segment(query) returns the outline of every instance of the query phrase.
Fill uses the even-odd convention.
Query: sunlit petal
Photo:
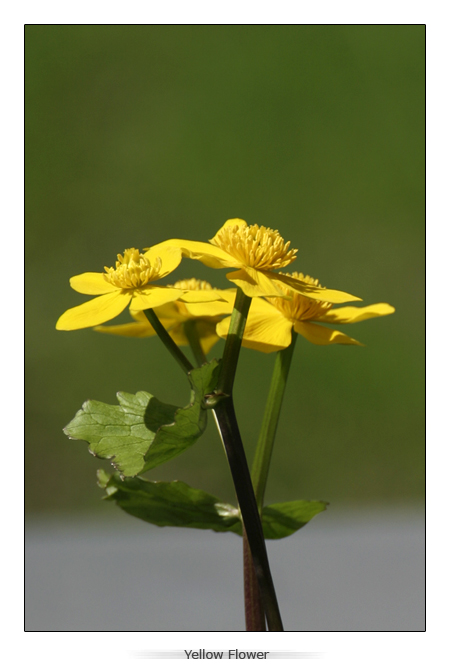
[[[130,307],[134,310],[143,310],[158,307],[164,304],[175,300],[183,294],[183,290],[159,286],[149,286],[135,292]]]
[[[395,308],[386,303],[378,303],[362,307],[348,306],[335,309],[331,309],[325,314],[316,320],[329,323],[354,323],[368,319],[391,314],[395,312]]]
[[[285,348],[291,343],[291,337],[292,323],[283,316],[274,307],[272,314],[250,313],[247,320],[243,338],[242,345],[246,347],[268,353]],[[217,334],[223,338],[227,337],[231,317],[227,317],[217,325],[216,330]]]
[[[273,282],[275,284],[281,283],[298,293],[312,299],[334,303],[341,303],[351,301],[360,301],[361,299],[348,293],[337,290],[322,288],[302,281],[293,277],[286,275],[271,272],[267,274]]]
[[[171,239],[164,243],[168,247],[180,249],[183,256],[191,259],[198,260],[208,267],[217,268],[240,267],[240,263],[232,256],[226,252],[213,245],[208,243],[179,239]]]
[[[83,294],[92,295],[100,295],[112,292],[117,291],[117,287],[106,281],[104,273],[87,272],[82,274],[71,277],[70,282],[71,287],[76,291]]]
[[[127,306],[131,299],[131,292],[117,290],[113,293],[99,296],[76,307],[67,310],[59,319],[56,325],[56,329],[61,330],[73,330],[91,327],[99,325],[112,319],[122,312]]]
[[[190,303],[198,303],[216,301],[222,301],[221,292],[217,290],[211,289],[213,290],[200,290],[188,291],[181,296],[180,296],[179,300],[183,302]]]
[[[165,241],[152,247],[147,250],[144,255],[144,256],[148,258],[153,266],[155,263],[157,258],[160,258],[162,264],[161,269],[158,274],[158,278],[164,277],[176,269],[182,260],[182,256],[180,248],[169,246]]]
[[[247,222],[243,220],[238,218],[233,218],[235,219],[230,219],[225,222],[221,228],[217,231],[216,235],[220,235],[220,234],[222,230],[232,226],[247,227]]]
[[[284,297],[285,295],[281,289],[264,273],[253,268],[245,267],[247,268],[236,271],[227,274],[227,278],[241,288],[244,293],[250,297],[261,296]],[[269,273],[275,275],[275,273]]]
[[[294,328],[296,332],[312,343],[317,345],[340,344],[349,344],[363,346],[361,343],[336,330],[331,329],[326,327],[309,322],[299,321],[295,321]]]
[[[231,289],[228,291],[221,291],[220,294],[222,299],[210,302],[198,303],[185,303],[184,308],[192,317],[212,317],[224,314],[231,314],[235,301],[236,289]]]
[[[94,328],[95,331],[115,335],[140,338],[152,336],[156,334],[150,323],[136,322],[131,322],[131,323],[109,326],[98,326]]]
[[[172,320],[176,322],[180,320],[181,318],[179,307],[177,301],[173,302],[169,302],[160,306],[155,308],[155,312],[160,320],[165,319]],[[146,317],[143,312],[139,312],[140,315],[141,313],[146,320]],[[134,315],[133,311],[132,313],[133,317]]]

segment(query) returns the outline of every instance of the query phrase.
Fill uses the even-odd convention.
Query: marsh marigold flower
[[[118,315],[129,305],[133,311],[155,308],[182,297],[187,301],[203,299],[212,300],[219,298],[214,291],[202,297],[199,293],[180,288],[153,285],[153,282],[165,277],[178,266],[182,258],[181,251],[160,243],[148,249],[145,254],[141,254],[138,249],[132,248],[126,249],[123,254],[118,254],[115,267],[105,267],[103,273],[89,272],[72,277],[69,282],[73,289],[79,293],[99,296],[89,301],[68,310],[60,317],[56,325],[57,330],[72,330],[96,326],[112,319]]]
[[[165,244],[169,247],[180,249],[183,256],[198,260],[211,268],[239,268],[235,271],[227,274],[227,278],[241,288],[247,296],[286,297],[286,286],[294,293],[320,300],[327,300],[339,303],[361,299],[346,293],[335,290],[325,289],[317,285],[312,285],[292,275],[282,274],[277,272],[291,263],[296,257],[297,249],[290,249],[290,242],[285,242],[277,230],[255,224],[250,226],[242,219],[229,219],[208,243],[176,239],[168,240]]]
[[[293,329],[312,343],[320,345],[337,344],[346,344],[361,345],[358,341],[337,330],[320,325],[320,323],[339,324],[353,323],[364,320],[393,313],[396,309],[385,303],[379,303],[363,307],[346,306],[334,309],[331,302],[313,300],[294,292],[287,285],[284,289],[287,299],[278,297],[265,299],[257,298],[253,300],[249,312],[242,342],[243,346],[267,353],[285,348],[291,343]],[[320,287],[318,280],[295,272],[290,275],[284,275],[297,279],[310,285]],[[217,325],[217,332],[222,338],[227,336],[230,319],[228,316]]]
[[[194,321],[203,351],[206,355],[219,338],[216,332],[216,325],[226,315],[232,312],[235,299],[236,289],[223,290],[215,289],[207,282],[192,278],[175,282],[172,288],[199,292],[199,297],[207,298],[218,295],[221,299],[205,302],[187,303],[180,300],[168,303],[154,310],[159,319],[177,345],[189,345],[185,332],[185,323]],[[152,336],[156,333],[143,312],[130,310],[134,321],[126,324],[111,326],[99,326],[94,329],[99,332],[138,338]]]

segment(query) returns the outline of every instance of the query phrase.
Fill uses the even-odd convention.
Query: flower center
[[[250,226],[235,224],[221,228],[210,242],[231,255],[245,265],[260,270],[276,270],[286,266],[296,258],[296,249],[288,250],[290,242],[285,243],[277,230],[255,224]]]
[[[190,279],[186,279],[180,280],[169,286],[176,288],[190,290],[213,290],[212,286],[207,281],[195,279],[194,277]]]
[[[155,258],[155,264],[152,266],[148,258],[139,253],[139,249],[129,248],[124,251],[124,254],[117,254],[116,268],[104,266],[105,272],[104,274],[106,281],[119,288],[126,289],[138,288],[146,284],[150,281],[158,278],[162,263],[160,258]]]
[[[176,282],[172,285],[168,285],[168,287],[181,289],[193,291],[200,290],[213,290],[212,285],[208,282],[203,280],[199,280],[195,278],[187,279],[180,280]],[[196,318],[191,315],[185,304],[181,301],[176,301],[176,307],[179,313],[187,318],[187,319]]]
[[[291,299],[287,300],[283,298],[265,298],[289,319],[293,321],[298,320],[307,321],[316,319],[324,314],[332,307],[332,303],[311,299],[290,290],[285,284],[281,286],[284,293]],[[317,287],[324,288],[320,285],[318,280],[302,273],[292,272],[294,273],[281,273]]]

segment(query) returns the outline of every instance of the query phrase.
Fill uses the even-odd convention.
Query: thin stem
[[[195,320],[191,319],[184,322],[183,326],[185,334],[190,346],[195,359],[198,366],[202,366],[204,364],[208,362],[205,354],[202,347],[199,336]]]
[[[193,369],[192,365],[173,340],[160,321],[153,309],[147,309],[143,312],[168,350],[182,368],[184,372],[188,373]]]
[[[270,631],[283,631],[282,623],[268,560],[263,531],[246,458],[234,410],[233,400],[231,396],[225,396],[214,410],[222,441],[225,448],[234,484],[244,526],[247,536],[252,556],[259,587]]]
[[[246,631],[266,631],[266,620],[253,560],[244,525],[243,528],[243,554],[244,576],[244,593],[245,611]],[[203,350],[195,320],[189,320],[184,323],[184,331],[198,365],[206,363],[207,359]],[[220,435],[220,425],[217,423],[217,427]],[[213,409],[214,417],[217,421],[216,415]]]
[[[263,531],[247,462],[234,410],[233,400],[231,396],[241,343],[251,299],[238,289],[230,327],[232,338],[227,338],[222,365],[222,369],[216,393],[221,399],[214,409],[214,415],[227,456],[243,521],[243,525],[246,531],[261,595],[270,631],[282,631],[283,628],[268,560]],[[186,373],[194,368],[169,335],[152,309],[144,311],[149,321],[165,345]],[[230,369],[223,365],[224,360]]]
[[[257,504],[261,514],[263,504],[269,469],[278,422],[290,367],[297,337],[297,333],[293,330],[291,345],[277,353],[270,387],[252,468],[252,478]]]
[[[256,574],[248,541],[244,528],[243,544],[244,590],[245,612],[246,630],[254,632],[257,631],[266,631],[266,621]]]
[[[242,290],[238,287],[236,295],[235,302],[224,350],[216,393],[221,394],[231,395],[243,336],[247,317],[251,302],[251,298],[244,294]]]

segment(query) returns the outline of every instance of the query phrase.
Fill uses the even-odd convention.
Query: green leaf
[[[207,421],[207,412],[202,405],[204,396],[214,390],[217,382],[218,368],[219,363],[216,359],[198,368],[194,369],[187,375],[192,386],[191,401],[187,407],[178,409],[175,414],[174,421],[160,427],[150,448],[145,456],[146,464],[141,473],[151,469],[164,462],[173,458],[192,445],[205,430]]]
[[[152,482],[139,477],[122,479],[117,474],[110,476],[100,470],[98,474],[99,485],[107,491],[106,499],[114,501],[126,512],[147,522],[160,526],[172,526],[209,529],[219,532],[232,532],[242,536],[242,525],[238,509],[203,491],[195,489],[180,481],[166,482]],[[285,503],[280,503],[265,507],[263,511],[262,522],[266,539],[280,539],[288,536],[297,531],[318,513],[325,510],[328,503],[317,501],[294,501]]]
[[[125,476],[133,476],[151,469],[162,463],[175,457],[193,444],[206,429],[207,411],[202,408],[203,397],[215,388],[218,362],[214,360],[208,364],[193,370],[187,375],[192,388],[190,404],[183,408],[163,403],[149,393],[141,391],[136,394],[120,393],[116,394],[120,405],[111,405],[96,401],[88,400],[64,430],[70,438],[88,441],[90,453],[98,457],[111,460],[113,465]]]
[[[321,501],[309,501],[300,500],[291,502],[277,503],[263,508],[262,521],[264,532],[265,539],[280,539],[289,536],[301,528],[317,514],[325,510],[328,503]]]
[[[115,501],[124,511],[149,523],[160,526],[173,526],[204,529],[209,529],[219,532],[241,532],[241,523],[238,510],[203,491],[195,489],[180,481],[166,482],[152,482],[139,477],[122,479],[118,475],[114,475],[109,479],[99,470],[99,481],[107,493],[106,499]]]

